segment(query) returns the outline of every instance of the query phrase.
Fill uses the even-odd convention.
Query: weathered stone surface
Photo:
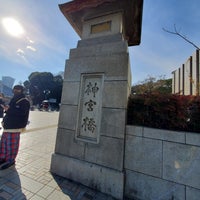
[[[155,138],[155,139],[159,139],[167,141],[177,142],[181,143],[185,143],[185,132],[180,132],[167,130],[151,128],[146,128],[145,126],[144,131],[144,137]]]
[[[127,125],[126,128],[126,133],[127,135],[138,136],[143,136],[143,133],[144,127],[140,126],[135,126]]]
[[[87,43],[84,41],[81,42],[86,43],[86,45],[75,49],[71,49],[70,52],[70,59],[89,57],[93,57],[105,55],[106,56],[111,56],[114,54],[112,53],[118,54],[126,52],[128,53],[128,47],[126,41],[123,42],[119,41],[111,43],[112,42],[99,44],[93,46],[89,46],[88,48],[88,43]],[[95,43],[97,42],[95,39]]]
[[[56,174],[81,183],[89,187],[94,188],[104,193],[109,194],[113,196],[118,199],[123,199],[123,183],[124,177],[123,173],[115,170],[99,166],[92,163],[84,162],[80,160],[65,156],[57,154],[53,154],[52,157],[51,168],[51,172],[56,173]]]
[[[89,162],[99,164],[99,165],[115,169],[121,171],[123,170],[123,165],[124,141],[121,139],[112,138],[108,137],[101,136],[100,141],[99,145],[87,143],[85,150],[85,160]]]
[[[157,177],[162,177],[162,142],[158,140],[154,140],[150,139],[127,135],[126,137],[125,154],[125,167],[126,169],[130,169],[135,171],[150,175]]]
[[[186,187],[186,200],[199,200],[200,198],[200,190],[195,189],[190,187]]]
[[[122,26],[121,26],[123,23],[123,16],[122,12],[115,12],[117,13],[108,14],[100,17],[96,17],[92,19],[86,20],[84,23],[82,34],[82,39],[95,38],[103,37],[112,35],[113,36],[119,33],[122,34],[123,34]],[[102,27],[103,29],[105,31],[102,31]],[[99,30],[100,27],[101,30]],[[97,28],[98,26],[99,28]]]
[[[127,106],[128,105],[124,103],[127,102],[127,101],[129,93],[128,88],[127,81],[106,81],[104,82],[103,93],[103,97],[102,99],[103,107],[116,108],[126,108]],[[62,103],[65,104],[73,105],[77,105],[78,103],[79,92],[80,82],[75,82],[72,81],[68,82],[64,82],[63,89],[64,90],[66,91],[64,95],[63,93],[62,99]],[[67,92],[71,92],[71,93],[67,93]],[[68,95],[71,94],[72,93],[72,95]]]
[[[101,135],[108,136],[112,137],[119,138],[123,139],[124,137],[125,127],[122,125],[125,124],[126,112],[126,110],[124,109],[117,109],[107,108],[103,108],[102,111],[101,129]]]
[[[77,115],[78,110],[78,106],[68,105],[63,105],[65,104],[61,105],[59,120],[59,127],[71,130],[75,130],[76,129]]]
[[[100,131],[101,118],[102,108],[102,99],[104,80],[104,74],[100,73],[96,73],[98,74],[82,74],[81,79],[81,85],[79,95],[78,117],[78,120],[76,132],[76,139],[83,140],[87,141],[85,142],[99,143]]]
[[[79,90],[80,86],[80,81],[72,82],[68,82],[64,81],[63,84],[62,101],[63,104],[76,105],[78,105]]]
[[[200,134],[198,133],[186,133],[186,143],[188,144],[200,146]]]
[[[182,185],[167,181],[157,178],[128,170],[126,172],[125,194],[125,195],[131,199],[150,200],[170,200],[174,199],[179,200],[184,200],[185,198],[185,187]],[[186,199],[189,200],[193,200],[191,199]]]
[[[112,39],[108,42],[108,38],[103,36],[100,38],[79,41],[78,48],[71,50],[69,60],[66,61],[66,65],[64,78],[63,91],[59,121],[55,153],[52,158],[52,171],[60,174],[79,182],[100,190],[101,191],[121,199],[123,195],[123,183],[124,145],[125,135],[126,113],[128,97],[130,93],[131,83],[131,77],[128,48],[127,42],[119,35],[114,35]],[[102,178],[98,173],[94,175],[96,170],[103,174]],[[94,171],[88,176],[91,171],[91,166]],[[68,166],[73,168],[68,171]],[[60,167],[57,162],[62,163]]]
[[[199,135],[195,133],[178,132],[174,131],[162,130],[137,126],[126,126],[125,160],[126,180],[125,188],[127,197],[144,200],[166,199],[191,200],[195,200],[199,199],[200,193],[200,167],[200,158]],[[157,158],[153,153],[157,151],[158,155],[162,156]],[[161,176],[157,176],[159,171]],[[149,154],[149,158],[145,156]],[[145,128],[145,134],[143,133]],[[157,161],[161,158],[161,161]],[[153,145],[155,141],[155,145]]]
[[[112,108],[116,108],[120,109],[120,108],[124,109],[127,108],[127,104],[128,96],[129,95],[127,81],[106,81],[108,82],[104,82],[104,88],[103,93],[102,106],[105,107]]]
[[[67,156],[74,157],[79,159],[83,159],[84,157],[84,155],[85,143],[80,142],[76,142],[74,139],[75,132],[73,131],[68,130],[59,128],[57,132],[56,145],[55,149],[55,153],[61,154]]]
[[[70,59],[66,61],[65,75],[65,80],[68,81],[80,81],[80,74],[85,73],[96,73],[100,72],[105,74],[105,81],[110,80],[128,80],[129,75],[128,77],[129,70],[128,66],[127,66],[129,62],[129,57],[128,53],[123,53],[111,55],[105,56],[105,55],[93,57],[82,57],[74,59]]]
[[[141,34],[142,14],[143,4],[143,0],[136,0],[138,1],[128,0],[125,1],[119,0],[110,1],[106,0],[102,0],[98,1],[94,0],[84,1],[73,1],[64,4],[60,4],[59,7],[61,11],[67,19],[77,33],[81,38],[86,35],[84,34],[85,30],[84,27],[86,22],[99,22],[99,23],[112,20],[112,24],[115,28],[116,26],[115,20],[119,25],[120,31],[118,28],[118,32],[122,33],[128,42],[129,46],[138,45],[140,42]],[[120,13],[123,18],[116,20],[116,13]],[[89,33],[92,33],[91,26],[87,27]],[[108,18],[105,16],[111,15],[112,13],[112,18]],[[103,31],[104,35],[108,35],[107,31]],[[111,32],[112,28],[111,26],[111,30],[108,32]]]
[[[95,38],[91,38],[77,41],[79,42],[78,43],[77,47],[79,48],[91,46],[96,45],[98,49],[98,45],[103,45],[101,44],[107,45],[105,44],[112,43],[114,46],[114,43],[117,43],[118,46],[120,44],[117,42],[121,42],[123,41],[127,46],[126,48],[128,48],[128,46],[127,41],[123,38],[122,34],[119,33],[117,34],[106,36],[99,37]],[[121,49],[120,51],[118,47],[118,49],[113,49],[112,47],[112,50],[116,52],[121,51]],[[101,52],[103,53],[107,52],[106,48],[104,52]],[[110,48],[109,46],[108,48]],[[73,49],[72,50],[73,52]],[[95,51],[96,53],[96,50]]]
[[[192,145],[186,145],[174,143],[164,142],[163,151],[163,178],[167,180],[174,181],[178,183],[184,184],[195,188],[200,189],[200,147],[190,146]]]
[[[123,155],[124,151],[123,147],[124,143],[122,139],[111,138],[102,136],[99,144],[93,144],[75,140],[75,132],[73,131],[68,130],[59,128],[57,134],[57,136],[55,152],[56,153],[76,158],[76,159],[80,159],[85,161],[98,164],[102,166],[109,167],[117,170],[122,171],[123,167]],[[105,153],[105,152],[109,152],[110,153]]]

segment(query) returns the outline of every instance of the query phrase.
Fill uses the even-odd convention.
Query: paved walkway
[[[0,200],[22,200],[26,199],[35,200],[42,200],[46,199],[51,200],[113,200],[115,199],[111,197],[69,180],[55,175],[51,174],[49,170],[50,168],[51,156],[54,151],[56,135],[58,117],[58,113],[54,112],[51,113],[35,111],[30,112],[30,119],[31,123],[28,125],[26,132],[21,134],[21,143],[15,166],[13,166],[5,170],[0,170]]]

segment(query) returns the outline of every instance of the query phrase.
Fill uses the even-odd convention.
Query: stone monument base
[[[52,154],[51,168],[51,172],[63,177],[65,177],[74,181],[76,181],[91,188],[95,189],[107,194],[111,195],[116,198],[119,199],[123,199],[124,177],[124,176],[123,172],[115,170],[102,166],[90,163],[69,157],[60,155],[58,154]]]

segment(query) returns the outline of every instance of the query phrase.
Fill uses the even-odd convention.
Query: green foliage
[[[155,93],[164,94],[171,94],[172,90],[172,79],[165,79],[165,77],[160,77],[157,79],[154,77],[149,76],[148,78],[143,81],[142,81],[135,85],[133,85],[131,89],[133,95],[134,94],[157,94]]]
[[[185,131],[200,132],[200,127],[199,123],[200,115],[200,96],[185,96],[166,94],[165,95],[161,94],[144,94],[142,95],[130,95],[128,105],[128,112],[127,123],[131,125],[136,125],[149,127],[163,129],[179,131]]]

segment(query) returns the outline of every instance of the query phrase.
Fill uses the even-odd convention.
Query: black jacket
[[[1,104],[4,105],[4,102],[1,98],[0,101],[0,118],[4,117],[3,116],[4,111],[2,107],[1,108]]]
[[[3,119],[3,128],[6,129],[14,129],[25,128],[27,124],[29,115],[30,106],[30,102],[26,99],[24,94],[19,94],[21,95],[14,96],[11,100],[9,104],[9,108],[6,112],[6,114]]]

